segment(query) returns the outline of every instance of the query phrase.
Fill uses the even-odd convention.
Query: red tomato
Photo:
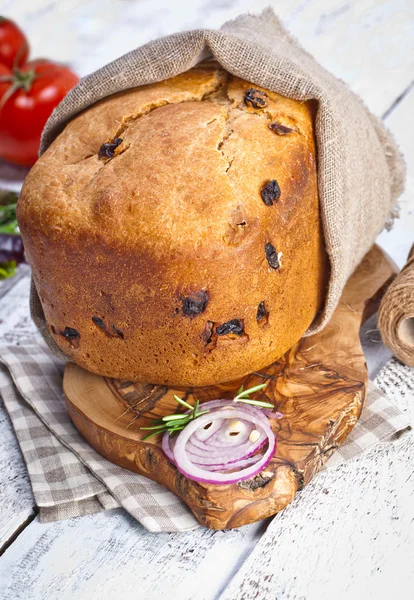
[[[66,95],[68,91],[78,83],[79,79],[69,68],[43,59],[30,62],[20,69],[11,70],[0,64],[0,157],[7,161],[25,166],[32,166],[37,160],[41,133],[48,118],[54,109]]]
[[[0,63],[4,64],[10,68],[22,65],[26,62],[29,54],[29,45],[25,36],[16,24],[4,17],[0,16]]]

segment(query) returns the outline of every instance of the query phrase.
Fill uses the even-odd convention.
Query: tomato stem
[[[33,82],[38,76],[33,68],[26,72],[22,71],[17,68],[13,68],[13,75],[8,76],[0,77],[0,82],[10,82],[11,84],[7,90],[2,97],[0,103],[0,112],[6,103],[17,90],[22,89],[26,92],[30,91]]]
[[[22,60],[21,60],[25,52],[29,53],[28,52],[28,47],[27,42],[24,41],[20,46],[14,58],[13,65],[13,70],[17,70]]]
[[[33,82],[37,77],[37,75],[34,69],[29,70],[31,71],[23,72],[17,68],[13,68],[13,83],[19,88],[23,88],[26,92],[29,91]]]

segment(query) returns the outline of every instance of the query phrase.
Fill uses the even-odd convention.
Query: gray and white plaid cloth
[[[62,390],[63,362],[52,356],[45,346],[37,344],[30,346],[0,346],[0,392],[16,433],[27,466],[36,503],[39,508],[41,521],[46,522],[84,515],[121,506],[151,532],[166,532],[187,531],[197,528],[199,524],[186,506],[173,494],[158,484],[144,477],[114,465],[102,457],[86,443],[71,423],[66,409]],[[375,445],[396,440],[408,427],[408,421],[404,414],[390,402],[383,392],[371,383],[361,418],[343,445],[328,461],[324,468],[335,467],[344,461],[360,455]]]

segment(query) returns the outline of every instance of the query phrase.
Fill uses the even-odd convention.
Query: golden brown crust
[[[211,384],[235,379],[275,361],[303,335],[322,305],[328,270],[319,216],[311,107],[268,91],[264,109],[245,104],[244,97],[250,88],[262,89],[233,77],[209,63],[164,82],[127,91],[99,102],[73,120],[38,161],[26,179],[18,208],[19,222],[48,325],[59,347],[73,360],[90,371],[117,378],[185,386]],[[111,159],[97,157],[103,143],[122,138]],[[281,191],[279,200],[272,183],[266,205],[262,198],[262,188],[275,179]],[[288,134],[268,127],[273,122],[293,129]]]

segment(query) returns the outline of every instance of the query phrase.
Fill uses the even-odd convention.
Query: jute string
[[[390,286],[383,298],[380,307],[378,317],[378,326],[380,330],[383,342],[390,348],[400,361],[409,366],[414,367],[414,245],[413,243],[406,265]]]

